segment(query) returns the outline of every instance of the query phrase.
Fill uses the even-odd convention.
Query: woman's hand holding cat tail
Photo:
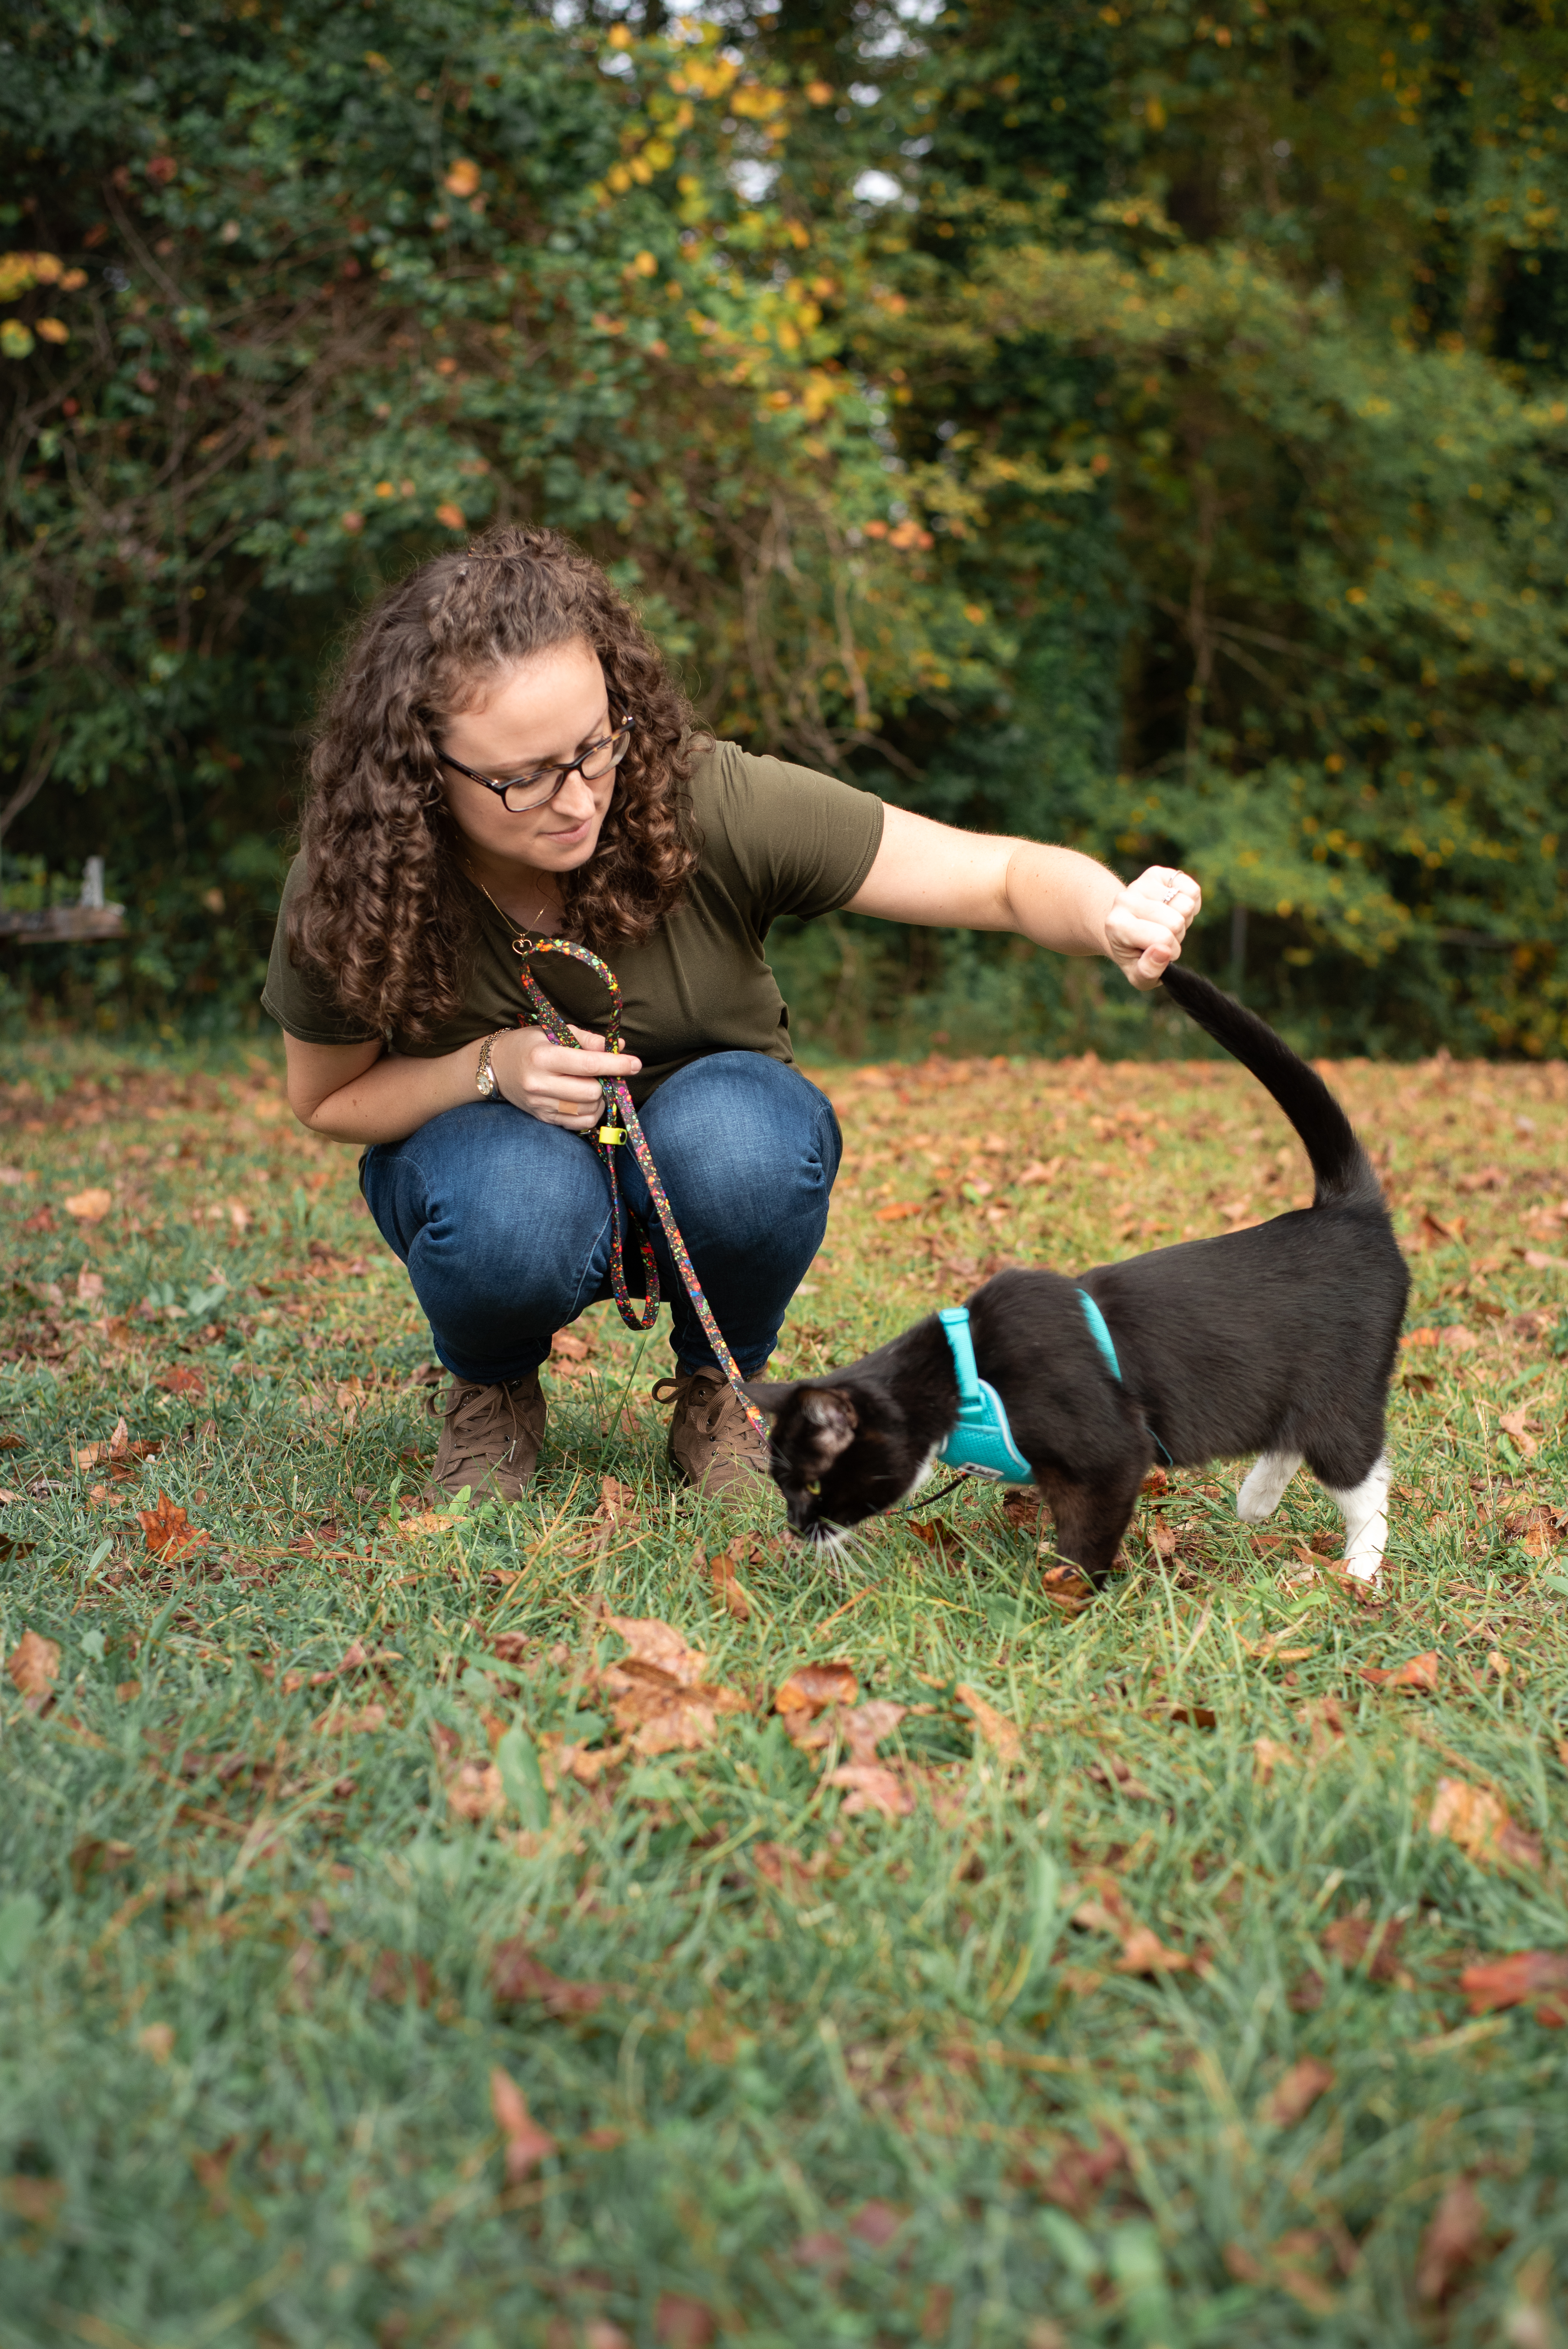
[[[1136,988],[1146,992],[1157,986],[1170,964],[1178,958],[1187,929],[1202,906],[1202,888],[1190,875],[1170,867],[1150,867],[1115,896],[1105,917],[1105,951]]]

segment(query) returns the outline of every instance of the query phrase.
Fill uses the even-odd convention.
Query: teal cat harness
[[[1008,1483],[1030,1484],[1035,1473],[1016,1447],[1003,1402],[994,1388],[978,1375],[967,1308],[943,1309],[938,1314],[950,1347],[958,1385],[959,1413],[957,1423],[937,1449],[936,1457],[948,1468]],[[1119,1385],[1122,1378],[1114,1343],[1099,1307],[1082,1288],[1078,1291],[1088,1326],[1108,1371]]]

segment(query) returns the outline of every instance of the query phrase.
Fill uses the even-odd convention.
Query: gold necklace
[[[521,925],[499,905],[491,894],[470,867],[464,865],[470,878],[501,917],[511,926],[526,934],[533,931],[534,926],[525,922]],[[548,905],[542,903],[540,912],[542,916],[548,912]]]

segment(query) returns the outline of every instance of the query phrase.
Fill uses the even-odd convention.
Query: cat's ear
[[[799,1414],[805,1433],[802,1464],[810,1475],[820,1475],[853,1442],[858,1427],[858,1415],[850,1394],[843,1390],[807,1388],[799,1392]]]
[[[743,1381],[743,1392],[767,1417],[776,1417],[795,1391],[794,1382],[772,1382],[761,1381]]]

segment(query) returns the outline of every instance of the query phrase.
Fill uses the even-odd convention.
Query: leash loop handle
[[[645,1182],[685,1288],[717,1361],[756,1433],[767,1444],[769,1433],[759,1409],[745,1392],[739,1371],[709,1308],[669,1204],[626,1083],[622,1080],[601,1081],[606,1115],[596,1133],[585,1137],[600,1156],[609,1180],[612,1202],[612,1289],[624,1323],[635,1331],[652,1328],[661,1299],[656,1261],[645,1229],[628,1205],[624,1212],[636,1228],[645,1277],[645,1310],[638,1316],[625,1280],[622,1231],[622,1206],[615,1161],[616,1147],[628,1141]],[[566,956],[595,972],[608,989],[613,1006],[605,1040],[611,1053],[622,1052],[622,989],[614,974],[602,959],[582,945],[560,937],[538,942],[515,936],[512,948],[523,961],[522,988],[542,1026],[553,1042],[570,1049],[583,1049],[557,1008],[542,991],[528,965],[533,956],[552,953]]]

